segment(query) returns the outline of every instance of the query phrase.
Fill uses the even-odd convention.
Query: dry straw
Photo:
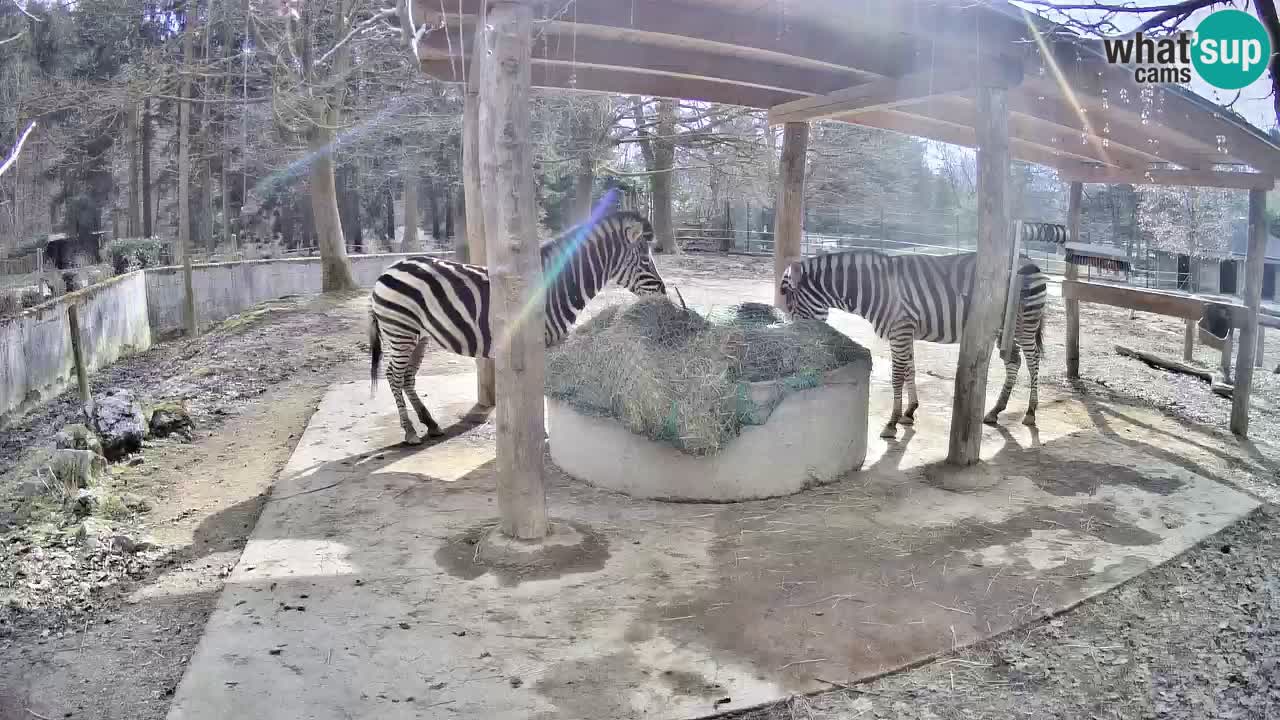
[[[809,321],[786,323],[772,306],[749,302],[710,313],[707,317],[673,304],[664,297],[651,297],[627,305],[606,307],[558,346],[548,351],[547,394],[585,413],[615,418],[634,432],[696,455],[714,454],[739,433],[743,425],[762,424],[787,391],[813,387],[822,383],[823,373],[867,355],[867,351],[823,322]]]

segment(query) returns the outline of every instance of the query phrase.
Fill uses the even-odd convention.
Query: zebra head
[[[826,320],[829,310],[824,303],[816,301],[813,295],[812,280],[806,276],[806,263],[802,260],[794,260],[784,271],[778,288],[783,298],[785,311],[791,320],[809,319]]]
[[[658,272],[652,256],[651,245],[654,235],[651,223],[641,214],[630,211],[624,211],[615,214],[611,220],[619,224],[620,233],[624,246],[615,266],[614,281],[637,295],[658,294],[666,294],[665,284]]]

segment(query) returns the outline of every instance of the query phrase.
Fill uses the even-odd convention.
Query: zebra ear
[[[791,282],[794,284],[798,283],[803,273],[803,259],[793,259],[788,267]]]

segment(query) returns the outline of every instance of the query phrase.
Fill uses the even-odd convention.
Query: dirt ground
[[[34,542],[10,506],[0,503],[0,597],[22,597],[22,603],[0,603],[0,720],[71,718],[160,720],[226,577],[324,388],[339,378],[362,378],[367,370],[364,293],[342,298],[276,300],[225,323],[196,341],[169,341],[94,376],[95,391],[126,386],[153,400],[185,399],[198,427],[193,442],[150,442],[141,465],[113,465],[112,484],[143,499],[150,508],[123,521],[154,545],[134,554],[123,567],[88,567],[69,539]],[[1210,543],[1070,613],[942,661],[847,690],[792,701],[741,716],[761,720],[873,717],[1280,718],[1280,511],[1271,504]],[[1194,379],[1170,375],[1113,354],[1115,342],[1179,358],[1183,328],[1178,321],[1095,306],[1083,307],[1082,378],[1075,391],[1154,406],[1188,423],[1189,432],[1221,434],[1231,406]],[[772,269],[767,259],[691,255],[659,260],[668,280],[723,289],[726,303],[760,290]],[[75,416],[75,401],[68,395],[0,431],[0,501],[12,491],[19,459],[31,447],[52,445],[52,434]],[[1256,441],[1280,446],[1280,376],[1270,372],[1280,361],[1280,339],[1272,336],[1265,371],[1256,371],[1252,434]],[[1055,298],[1050,310],[1043,382],[1063,385],[1062,302]],[[1273,462],[1269,478],[1240,472],[1239,485],[1274,503],[1280,495]],[[442,371],[465,361],[433,352],[423,371]],[[1196,361],[1212,368],[1215,354],[1201,348]],[[61,565],[52,582],[39,578],[39,570]],[[1025,400],[1020,387],[1012,407]]]

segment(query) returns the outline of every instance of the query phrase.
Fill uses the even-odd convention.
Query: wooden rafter
[[[1275,185],[1275,177],[1268,174],[1245,172],[1159,168],[1133,169],[1080,165],[1059,168],[1059,174],[1065,180],[1092,183],[1116,183],[1140,185],[1195,186],[1247,190],[1272,190]]]
[[[976,73],[955,67],[955,71],[939,72],[929,70],[898,77],[880,79],[825,94],[793,101],[770,108],[768,118],[771,125],[814,120],[839,116],[846,121],[858,113],[898,107],[941,95],[971,90],[976,80]]]

